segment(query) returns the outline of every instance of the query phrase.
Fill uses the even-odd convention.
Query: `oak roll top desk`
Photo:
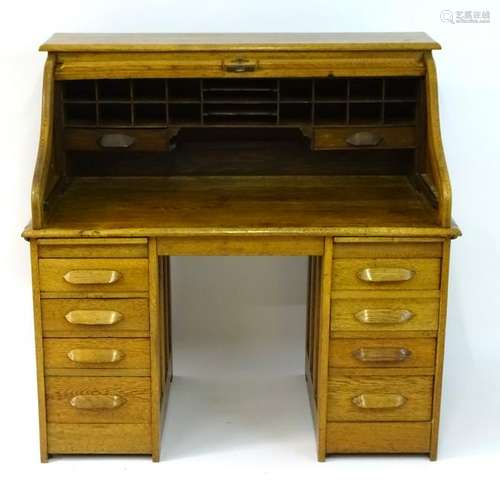
[[[451,191],[440,134],[436,71],[431,51],[441,47],[424,33],[350,34],[56,34],[40,48],[48,53],[44,71],[41,134],[31,194],[32,220],[22,235],[31,242],[41,456],[45,462],[50,454],[148,454],[159,461],[161,432],[172,374],[169,255],[292,255],[309,257],[306,376],[316,434],[319,461],[329,454],[360,453],[421,453],[436,459],[442,377],[450,240],[461,234],[451,219]]]

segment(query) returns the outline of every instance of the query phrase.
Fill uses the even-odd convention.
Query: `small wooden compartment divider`
[[[234,125],[371,125],[398,126],[415,125],[417,103],[423,81],[422,77],[394,78],[254,78],[250,79],[224,78],[198,79],[194,78],[176,79],[109,79],[60,81],[64,106],[64,126],[69,127],[157,127],[195,125],[219,126]]]

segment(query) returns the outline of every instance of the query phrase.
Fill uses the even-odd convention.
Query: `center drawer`
[[[433,376],[412,376],[398,377],[382,376],[376,377],[334,376],[329,378],[328,391],[328,421],[421,421],[430,420],[431,416],[432,402]]]
[[[49,376],[45,378],[46,386],[47,418],[48,423],[150,423],[151,419],[150,390],[150,379],[146,377],[75,377]]]
[[[66,292],[105,292],[148,291],[148,259],[39,259],[40,287],[41,291]]]
[[[150,369],[150,352],[149,339],[144,338],[44,338],[45,368],[50,369],[91,368],[124,369]]]

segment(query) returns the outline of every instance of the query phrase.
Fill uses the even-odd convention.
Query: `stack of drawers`
[[[38,289],[39,317],[41,329],[40,344],[42,348],[39,364],[43,365],[44,397],[47,453],[151,453],[151,362],[150,339],[148,247],[146,239],[110,239],[95,241],[58,239],[37,241],[37,269],[34,273]]]
[[[436,357],[439,320],[443,243],[439,241],[410,242],[403,240],[386,241],[336,238],[333,253],[333,263],[327,416],[327,453],[429,453],[431,448],[431,434],[436,370],[442,364]]]

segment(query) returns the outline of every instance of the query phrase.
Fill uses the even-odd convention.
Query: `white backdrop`
[[[496,2],[402,1],[351,2],[279,0],[222,1],[167,0],[53,1],[39,2],[5,2],[2,7],[0,38],[0,96],[2,245],[1,249],[2,339],[0,357],[2,384],[0,403],[0,478],[36,478],[38,482],[83,482],[106,478],[129,482],[139,479],[206,479],[213,475],[221,482],[250,479],[268,481],[279,479],[370,479],[372,483],[479,477],[479,472],[496,473],[500,449],[500,351],[500,303],[498,277],[500,273],[498,207],[498,181],[500,170],[498,57],[500,40]],[[39,129],[41,82],[44,55],[37,52],[38,45],[54,32],[190,32],[425,31],[442,44],[443,50],[435,53],[439,79],[442,131],[454,193],[454,215],[465,235],[453,244],[445,379],[439,462],[433,464],[420,457],[346,457],[329,459],[325,464],[316,464],[310,418],[302,381],[305,260],[288,258],[175,259],[174,265],[176,373],[164,442],[163,463],[154,465],[144,458],[64,458],[43,466],[38,463],[37,425],[31,295],[27,244],[20,239],[21,230],[30,217],[29,192]],[[442,23],[439,13],[444,10],[490,11],[490,24]]]

